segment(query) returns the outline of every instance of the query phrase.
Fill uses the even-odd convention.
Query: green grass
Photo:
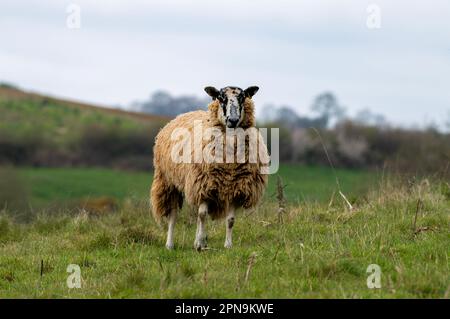
[[[127,172],[118,170],[89,168],[41,168],[37,169],[31,168],[20,168],[18,170],[22,181],[28,186],[31,203],[40,207],[50,204],[54,201],[65,201],[106,196],[115,198],[119,200],[134,196],[142,198],[147,197],[152,179],[152,173],[134,172]]]
[[[140,123],[127,118],[123,116],[119,116],[98,110],[94,109],[83,109],[70,106],[50,100],[29,99],[25,100],[5,100],[0,98],[0,111],[2,115],[0,123],[3,132],[7,133],[13,136],[34,136],[38,135],[40,138],[60,144],[65,144],[69,142],[78,135],[86,125],[100,124],[106,126],[113,126],[119,129],[128,129],[137,127]]]
[[[75,200],[83,198],[93,198],[103,196],[107,196],[122,200],[130,197],[147,198],[152,179],[152,172],[127,172],[109,169],[57,168],[20,168],[19,172],[24,183],[28,185],[32,206],[41,207],[54,201]],[[329,168],[319,167],[310,167],[295,165],[282,165],[278,173],[282,177],[287,199],[291,202],[316,201],[328,201],[337,187],[333,171]],[[364,171],[336,170],[343,192],[350,198],[355,198],[366,192],[377,179],[376,174]],[[276,176],[270,176],[268,189],[265,197],[275,199]]]
[[[289,201],[297,203],[305,201],[329,201],[333,194],[337,189],[336,176],[338,179],[342,190],[349,198],[353,200],[365,193],[376,184],[378,177],[376,173],[360,170],[338,169],[334,171],[330,168],[324,167],[303,166],[294,164],[282,164],[277,174],[281,176],[286,196]],[[269,185],[267,195],[274,199],[276,190],[277,179],[276,175],[271,175],[269,179]]]
[[[195,215],[185,207],[176,227],[174,251],[167,251],[164,247],[166,229],[155,224],[149,213],[146,198],[151,176],[146,173],[131,174],[104,170],[22,170],[22,175],[36,183],[32,188],[33,198],[45,201],[53,193],[67,198],[90,195],[117,195],[126,198],[119,211],[99,216],[90,216],[86,214],[49,216],[41,215],[29,224],[15,224],[7,214],[0,215],[0,298],[22,297],[41,298],[217,298],[250,297],[272,298],[424,298],[449,296],[449,255],[450,251],[449,222],[450,192],[448,184],[423,182],[407,187],[385,183],[380,190],[358,195],[359,189],[354,184],[364,184],[371,175],[342,172],[341,187],[348,187],[347,192],[356,198],[353,211],[349,211],[338,195],[329,205],[329,196],[333,189],[333,180],[325,169],[285,167],[281,170],[290,200],[284,222],[279,225],[274,200],[268,195],[257,211],[238,214],[234,234],[234,246],[230,251],[223,248],[225,229],[223,222],[208,222],[209,250],[199,253],[194,251]],[[77,264],[81,267],[82,285],[81,289],[69,289],[66,284],[68,264]],[[377,264],[382,268],[381,289],[368,289],[366,268],[371,264]],[[247,283],[245,278],[251,254],[256,254]],[[41,187],[47,191],[38,192],[38,184],[46,178],[55,182]],[[413,224],[418,199],[424,202],[417,215],[414,235]],[[320,189],[325,200],[314,201]],[[301,202],[297,203],[295,195],[301,192]],[[346,186],[345,177],[352,185]],[[41,276],[41,260],[44,265]]]

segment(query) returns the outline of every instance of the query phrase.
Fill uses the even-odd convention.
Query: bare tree
[[[383,127],[387,125],[387,121],[385,117],[383,115],[372,112],[369,108],[365,108],[357,112],[355,119],[357,123],[360,123],[364,125],[368,125],[372,126]]]
[[[175,97],[165,91],[156,91],[149,100],[142,102],[135,102],[133,107],[143,112],[158,115],[162,115],[174,117],[182,113],[188,112],[201,109],[206,109],[209,102],[209,98],[199,98],[195,96],[188,96],[184,95]]]
[[[330,122],[334,119],[340,120],[345,114],[345,108],[339,105],[337,99],[333,93],[329,92],[325,92],[320,94],[315,98],[311,108],[312,111],[318,114],[320,118],[324,119],[325,126],[328,126]]]

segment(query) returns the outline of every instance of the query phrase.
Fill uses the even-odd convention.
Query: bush
[[[33,157],[36,152],[40,147],[43,142],[39,134],[28,134],[20,136],[16,135],[8,134],[8,132],[0,131],[0,164],[29,165]]]
[[[424,175],[437,173],[440,178],[450,176],[450,134],[444,134],[432,129],[424,131],[395,128],[370,126],[348,121],[340,122],[334,129],[292,128],[289,131],[286,127],[280,126],[280,160],[286,162],[294,162],[312,165],[320,165],[329,166],[331,161],[335,167],[350,168],[383,168],[400,173]],[[283,124],[269,124],[261,126],[276,127]]]
[[[157,133],[157,129],[151,126],[145,127],[144,129],[126,130],[120,130],[113,127],[106,127],[93,125],[85,128],[73,147],[74,151],[78,156],[78,162],[81,164],[99,166],[119,167],[131,169],[146,169],[150,167],[152,160],[152,145]]]

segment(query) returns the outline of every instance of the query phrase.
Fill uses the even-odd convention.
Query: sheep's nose
[[[235,128],[237,125],[239,121],[238,117],[237,119],[233,118],[229,118],[227,121],[227,127],[230,128]]]

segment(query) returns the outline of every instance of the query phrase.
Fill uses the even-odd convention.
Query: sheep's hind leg
[[[194,244],[194,246],[197,251],[201,251],[203,249],[207,247],[207,236],[205,230],[205,224],[208,211],[207,205],[206,203],[202,203],[199,207],[198,212],[197,227],[196,238]]]
[[[224,245],[225,248],[231,248],[232,246],[232,229],[234,225],[235,219],[235,209],[234,207],[230,207],[226,217],[226,237]]]
[[[168,216],[168,230],[167,235],[166,248],[170,250],[173,249],[174,245],[173,235],[174,233],[174,229],[176,221],[177,213],[177,209],[172,209],[169,215]]]

